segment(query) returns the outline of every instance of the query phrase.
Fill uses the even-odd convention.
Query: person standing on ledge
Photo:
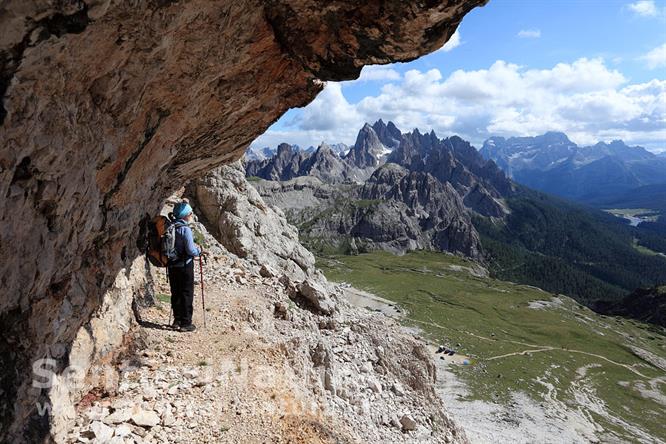
[[[194,287],[194,258],[204,254],[201,248],[195,245],[192,231],[188,224],[193,221],[193,210],[186,200],[174,205],[173,213],[176,225],[175,248],[179,258],[168,264],[168,275],[171,292],[171,301],[174,317],[173,327],[181,331],[190,332],[197,329],[192,323]]]

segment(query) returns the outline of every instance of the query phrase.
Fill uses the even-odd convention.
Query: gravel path
[[[203,316],[199,286],[195,291],[194,333],[180,333],[168,327],[170,306],[165,302],[141,311],[145,346],[134,356],[119,364],[120,383],[115,393],[92,392],[80,403],[75,425],[66,442],[127,444],[138,443],[331,443],[363,442],[392,443],[430,442],[434,443],[467,442],[464,434],[445,411],[433,388],[434,367],[421,343],[385,315],[367,310],[360,310],[340,300],[334,316],[321,316],[300,308],[290,300],[278,278],[265,278],[250,271],[243,261],[219,255],[208,264],[205,278],[207,328],[203,328]],[[157,293],[169,294],[163,274],[156,273]]]

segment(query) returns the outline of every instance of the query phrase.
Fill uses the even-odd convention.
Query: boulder
[[[160,423],[160,417],[153,411],[146,410],[140,409],[136,409],[133,413],[131,418],[133,423],[138,426],[152,428],[150,427],[154,427]]]
[[[114,432],[114,436],[119,437],[123,437],[127,436],[131,434],[132,430],[129,425],[125,424],[122,424],[117,427],[116,427]]]
[[[410,415],[403,415],[400,420],[400,423],[404,431],[412,431],[416,430],[417,426],[417,424],[413,417]]]
[[[212,235],[230,252],[241,258],[250,260],[259,265],[262,276],[277,276],[277,269],[294,281],[302,281],[310,277],[318,276],[313,255],[299,243],[297,229],[288,223],[282,211],[269,207],[254,188],[248,183],[239,164],[231,166],[223,166],[211,172],[188,187],[187,192]]]
[[[312,280],[307,280],[297,285],[298,295],[314,306],[316,310],[324,314],[331,314],[335,309],[335,302],[332,297],[331,294],[323,282],[319,282]]]
[[[115,411],[103,419],[103,422],[107,424],[116,424],[128,422],[132,416],[132,408],[123,408]]]
[[[99,421],[93,421],[90,426],[90,430],[94,433],[96,441],[102,443],[109,441],[112,437],[114,433],[113,429],[105,424]]]

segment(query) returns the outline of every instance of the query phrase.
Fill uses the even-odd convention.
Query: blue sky
[[[351,144],[364,121],[393,120],[403,132],[416,127],[425,131],[433,129],[441,136],[459,134],[478,146],[490,135],[535,135],[550,130],[564,131],[576,142],[583,145],[620,138],[632,144],[640,144],[654,151],[666,151],[666,0],[492,0],[485,6],[474,10],[463,19],[456,36],[442,49],[412,62],[364,68],[360,80],[339,83],[329,82],[325,90],[307,107],[289,111],[252,145],[257,146],[274,146],[283,141],[305,146],[339,142]]]

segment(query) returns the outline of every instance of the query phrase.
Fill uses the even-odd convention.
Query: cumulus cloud
[[[401,77],[400,73],[391,67],[391,65],[371,65],[363,67],[360,77],[356,81],[362,82],[365,81],[386,81],[399,80]]]
[[[357,108],[348,102],[342,92],[341,83],[333,82],[328,82],[322,92],[306,107],[298,111],[296,115],[283,124],[282,128],[277,130],[272,128],[254,141],[251,146],[260,147],[270,146],[274,147],[283,142],[307,147],[311,145],[318,146],[321,142],[336,143],[355,139],[359,124],[363,123],[365,117],[358,113]]]
[[[629,4],[628,7],[631,11],[638,15],[643,16],[658,16],[658,11],[654,1],[652,0],[639,0],[639,1]]]
[[[325,141],[353,143],[356,132],[365,121],[372,122],[379,118],[393,121],[403,132],[418,128],[424,131],[434,130],[441,136],[457,134],[478,146],[484,139],[493,135],[513,136],[536,135],[552,130],[565,132],[577,143],[588,144],[620,138],[629,143],[644,145],[648,148],[661,149],[666,145],[666,79],[631,85],[622,73],[608,67],[602,59],[582,58],[571,63],[560,63],[548,69],[531,69],[503,61],[496,61],[487,69],[469,71],[459,70],[444,78],[438,69],[426,71],[412,70],[405,73],[399,81],[384,85],[378,94],[368,96],[354,104],[348,103],[337,84],[329,84],[324,92],[302,112],[302,117],[290,130],[302,140],[307,133],[317,132],[312,143],[319,143],[325,135]]]
[[[456,30],[449,40],[446,43],[443,47],[437,51],[448,52],[459,46],[462,43],[460,34],[458,30]]]
[[[541,31],[538,29],[530,29],[526,30],[520,30],[517,35],[520,38],[540,38],[541,36]]]
[[[650,51],[646,54],[640,57],[641,60],[645,61],[647,65],[650,69],[654,69],[662,67],[666,67],[666,42]]]
[[[298,125],[300,129],[307,130],[328,131],[350,125],[356,125],[361,121],[363,117],[359,115],[355,107],[349,103],[343,95],[340,83],[329,82],[324,89],[313,102],[304,109]]]

